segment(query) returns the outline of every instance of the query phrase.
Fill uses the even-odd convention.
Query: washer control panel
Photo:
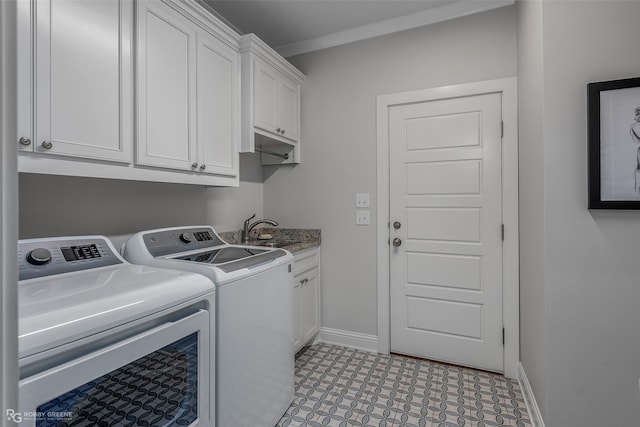
[[[108,266],[123,263],[122,259],[116,255],[105,237],[75,237],[73,238],[52,238],[20,240],[18,247],[19,273],[19,280],[23,280]]]
[[[148,233],[143,236],[144,244],[151,255],[155,257],[164,256],[191,250],[201,249],[219,246],[225,244],[217,235],[212,228],[194,227],[174,229]]]

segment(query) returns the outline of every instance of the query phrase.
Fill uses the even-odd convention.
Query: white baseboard
[[[377,336],[346,331],[323,327],[321,327],[318,336],[317,341],[330,344],[334,344],[366,351],[377,353]]]
[[[518,362],[518,380],[532,424],[532,427],[545,427],[543,419],[532,389],[521,362]]]

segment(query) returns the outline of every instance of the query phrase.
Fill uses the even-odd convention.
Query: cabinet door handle
[[[279,133],[281,133],[281,128],[277,128],[276,131]]]
[[[204,171],[206,169],[206,165],[204,164],[202,164],[199,169],[202,171]]]
[[[22,137],[19,139],[19,143],[24,146],[29,146],[31,143],[32,142],[30,138],[26,137]]]
[[[285,130],[283,129],[282,128],[281,134],[284,135],[285,134]]]
[[[306,278],[301,280],[300,279],[300,284],[303,285],[307,283],[308,282],[308,278]]]
[[[50,141],[43,141],[41,145],[42,147],[43,148],[48,150],[52,148],[53,146],[52,142]]]
[[[193,162],[191,166],[194,170],[195,169],[199,166],[198,165],[195,161],[194,164]]]

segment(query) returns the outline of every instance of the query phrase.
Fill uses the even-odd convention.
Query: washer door
[[[209,424],[209,336],[209,313],[203,309],[189,316],[174,322],[167,323],[87,355],[23,379],[19,383],[20,411],[14,412],[14,417],[27,425],[36,426],[55,425],[59,420],[71,424],[86,422],[95,423],[103,421],[109,425],[117,425],[124,422],[161,426],[183,425],[204,426]]]

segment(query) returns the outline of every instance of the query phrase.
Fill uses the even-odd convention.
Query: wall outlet
[[[357,225],[370,225],[370,211],[368,210],[357,210],[356,213],[357,213],[356,222]]]
[[[370,194],[368,193],[356,193],[356,207],[359,208],[365,208],[370,207]]]

